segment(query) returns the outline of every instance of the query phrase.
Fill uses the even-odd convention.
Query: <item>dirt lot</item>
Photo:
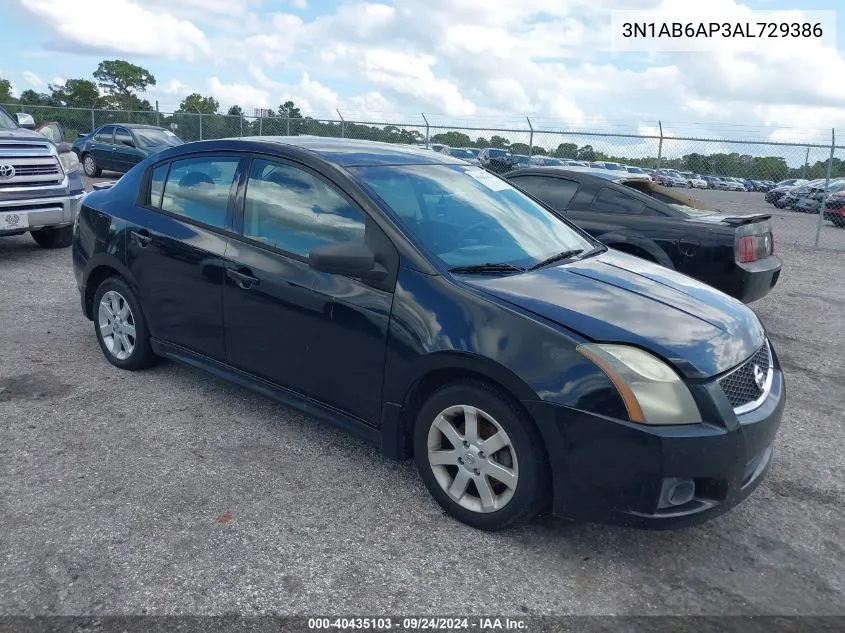
[[[755,494],[731,513],[702,526],[674,532],[646,532],[542,519],[520,530],[493,535],[473,531],[442,515],[410,464],[385,460],[371,447],[250,392],[170,362],[137,374],[118,371],[101,356],[91,323],[82,316],[67,250],[43,251],[27,236],[0,239],[0,517],[0,614],[362,613],[375,614],[459,612],[613,614],[845,614],[845,361],[842,326],[845,303],[845,251],[815,251],[794,245],[811,216],[785,215],[775,230],[785,269],[773,294],[753,306],[767,327],[788,375],[788,403],[771,473]],[[700,191],[724,209],[773,211],[758,195]]]

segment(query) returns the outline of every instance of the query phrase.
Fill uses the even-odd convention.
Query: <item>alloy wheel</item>
[[[429,429],[427,440],[428,460],[436,481],[452,500],[462,507],[473,512],[488,513],[500,510],[511,501],[516,490],[519,474],[516,454],[510,438],[499,423],[491,416],[478,408],[466,405],[450,406],[438,414]]]
[[[114,290],[110,290],[104,294],[100,302],[98,312],[98,322],[100,335],[108,351],[118,360],[126,360],[131,357],[136,345],[136,332],[134,316],[128,303],[122,295]]]

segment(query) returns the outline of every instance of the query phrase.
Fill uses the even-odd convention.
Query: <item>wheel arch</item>
[[[607,246],[648,260],[674,270],[676,268],[674,263],[666,253],[657,244],[652,241],[647,239],[631,237],[618,234],[605,234],[596,238]]]
[[[98,287],[109,277],[120,277],[135,291],[136,286],[129,270],[120,262],[104,255],[93,257],[89,265],[89,271],[85,277],[83,288],[83,300],[84,314],[89,320],[93,320],[93,306],[94,296]]]
[[[477,380],[487,383],[507,397],[533,421],[533,416],[522,402],[537,400],[539,396],[528,384],[507,368],[487,358],[463,352],[450,351],[434,353],[426,357],[394,387],[386,398],[382,421],[382,452],[389,456],[404,459],[413,456],[412,437],[418,411],[427,398],[444,385],[463,380]]]

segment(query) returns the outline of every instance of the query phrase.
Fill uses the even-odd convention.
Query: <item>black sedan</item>
[[[386,455],[398,458],[413,455],[429,492],[451,515],[479,529],[502,529],[527,519],[550,505],[557,515],[661,528],[690,524],[720,514],[744,499],[765,476],[784,405],[784,383],[777,357],[756,315],[742,304],[690,278],[632,256],[609,249],[495,175],[442,154],[387,144],[315,137],[270,137],[189,143],[146,159],[109,188],[87,195],[74,232],[73,263],[83,311],[107,360],[121,369],[140,369],[162,356],[198,367],[301,409],[374,443]]]
[[[182,140],[170,131],[159,127],[137,124],[108,124],[100,127],[87,134],[81,134],[73,144],[73,151],[77,154],[85,172],[90,177],[100,176],[103,170],[118,172],[125,172],[149,156],[165,149],[182,144]]]
[[[604,171],[541,167],[514,171],[505,175],[510,181],[552,208],[562,217],[569,219],[606,245],[694,277],[748,304],[764,296],[777,284],[782,262],[773,254],[774,242],[769,215],[734,215],[698,209],[676,202],[685,199],[684,194],[662,194],[654,184],[632,179],[618,178]]]

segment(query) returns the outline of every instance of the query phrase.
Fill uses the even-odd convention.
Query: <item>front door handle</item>
[[[226,272],[228,277],[234,281],[239,287],[245,290],[248,290],[253,288],[259,284],[259,279],[251,273],[249,269],[245,268],[237,269],[227,268]]]
[[[137,242],[140,247],[145,247],[151,243],[152,237],[146,229],[141,229],[136,231],[137,230],[130,231],[130,236],[133,240]]]

